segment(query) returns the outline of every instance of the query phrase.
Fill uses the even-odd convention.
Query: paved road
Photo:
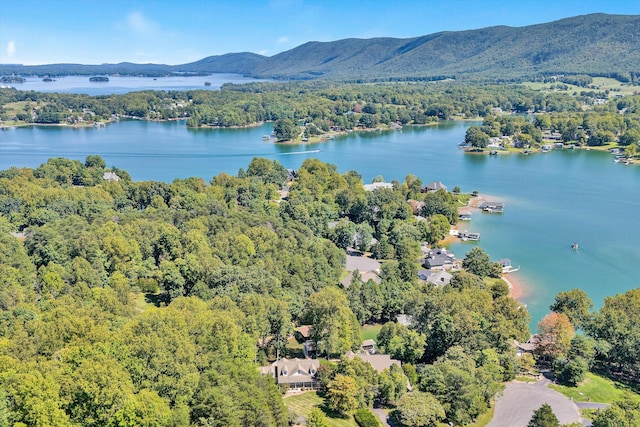
[[[389,423],[388,422],[388,417],[387,412],[383,409],[378,408],[374,408],[373,411],[375,414],[379,419],[384,427],[391,427]]]
[[[496,402],[494,418],[486,427],[526,427],[534,412],[545,403],[549,404],[561,424],[567,424],[582,421],[580,415],[578,407],[573,401],[548,387],[549,380],[545,378],[535,383],[519,383],[513,382],[508,384],[502,395]]]
[[[381,265],[379,262],[373,259],[362,256],[347,255],[346,266],[346,270],[350,271],[359,270],[361,273],[374,270],[380,269]]]
[[[609,408],[610,404],[594,402],[575,402],[577,406],[581,409],[604,409]]]

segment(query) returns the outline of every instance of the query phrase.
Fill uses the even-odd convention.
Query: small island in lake
[[[27,80],[24,77],[11,75],[13,76],[3,76],[0,78],[0,82],[5,83],[23,83]]]
[[[90,83],[91,82],[109,82],[109,78],[105,76],[93,76],[89,78]]]

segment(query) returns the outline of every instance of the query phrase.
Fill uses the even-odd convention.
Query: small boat
[[[458,219],[461,221],[469,221],[473,218],[472,217],[471,213],[460,213]]]
[[[573,242],[571,246],[572,249],[574,250],[578,250],[579,248],[579,247],[578,243],[574,242]]]
[[[207,81],[205,81],[204,84],[206,86],[211,86],[212,84],[211,82]]]
[[[490,155],[496,156],[498,154],[497,150],[492,150],[489,152],[489,156]]]
[[[271,139],[271,135],[263,135],[262,138],[264,140],[269,140]]]

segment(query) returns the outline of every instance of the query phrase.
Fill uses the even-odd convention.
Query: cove
[[[504,202],[506,206],[504,214],[488,214],[474,212],[472,221],[463,225],[466,229],[481,233],[480,243],[456,242],[449,246],[459,259],[477,243],[494,259],[507,258],[522,269],[516,274],[529,290],[521,299],[527,306],[532,316],[532,328],[545,315],[557,292],[579,287],[586,291],[598,308],[605,298],[638,287],[640,272],[640,229],[636,224],[640,213],[640,167],[615,164],[609,153],[581,150],[560,150],[527,156],[517,154],[494,156],[464,154],[458,147],[470,122],[449,122],[427,127],[405,127],[402,131],[368,132],[353,132],[319,144],[279,145],[263,141],[261,136],[271,132],[272,124],[246,129],[187,129],[183,122],[120,121],[104,128],[26,127],[0,132],[0,170],[15,166],[36,167],[51,157],[65,157],[82,160],[89,154],[99,154],[111,165],[128,170],[133,179],[170,181],[176,178],[198,176],[208,180],[221,172],[236,174],[239,168],[246,168],[254,156],[276,159],[286,167],[295,169],[307,158],[316,158],[337,165],[340,172],[357,170],[366,184],[379,174],[386,179],[403,181],[407,174],[417,175],[424,183],[440,180],[451,189],[458,184],[465,193],[475,190]],[[570,244],[575,241],[581,245],[579,251],[573,251]]]

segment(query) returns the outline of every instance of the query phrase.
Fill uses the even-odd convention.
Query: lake
[[[54,92],[99,95],[121,94],[134,91],[149,90],[183,91],[200,89],[205,90],[217,90],[225,83],[235,83],[239,84],[260,81],[265,81],[245,77],[238,74],[224,74],[220,73],[206,76],[186,76],[152,77],[109,76],[109,82],[89,82],[90,76],[75,76],[55,77],[53,82],[45,82],[39,77],[26,77],[25,83],[13,83],[3,84],[23,91]],[[211,86],[205,86],[205,82],[210,82]]]
[[[510,258],[515,266],[522,267],[516,276],[529,288],[522,299],[533,316],[532,327],[545,315],[557,292],[577,287],[584,289],[599,308],[605,297],[637,287],[640,274],[640,229],[636,224],[640,214],[640,167],[616,164],[609,153],[583,150],[559,150],[527,156],[517,154],[490,156],[466,154],[457,147],[471,122],[448,122],[428,127],[405,127],[402,131],[354,132],[320,144],[280,145],[263,141],[262,136],[271,132],[272,124],[243,129],[186,129],[184,122],[121,121],[102,128],[26,127],[0,132],[0,170],[14,165],[36,167],[51,157],[65,157],[82,160],[89,154],[99,154],[111,165],[128,170],[133,179],[170,181],[177,177],[199,176],[207,180],[223,171],[233,175],[247,166],[254,156],[276,159],[287,168],[297,168],[307,158],[316,158],[337,165],[340,171],[357,170],[366,184],[379,174],[386,179],[403,181],[407,174],[415,174],[425,183],[440,180],[451,189],[458,184],[465,193],[475,190],[504,202],[506,206],[503,215],[474,212],[472,221],[464,224],[464,228],[482,234],[479,243],[458,242],[451,245],[451,249],[460,259],[477,243],[494,259]],[[573,241],[580,243],[579,251],[573,251],[570,246]]]

